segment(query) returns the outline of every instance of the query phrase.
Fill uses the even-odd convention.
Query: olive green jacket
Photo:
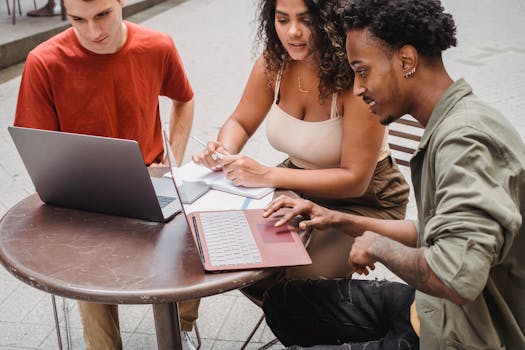
[[[421,322],[420,349],[525,349],[525,247],[522,217],[525,211],[525,146],[515,129],[500,113],[482,102],[473,94],[470,86],[462,78],[450,86],[434,110],[410,165],[418,210],[418,246],[426,246],[425,257],[430,267],[440,280],[469,302],[461,307],[448,300],[432,297],[420,292],[416,293],[416,306]]]

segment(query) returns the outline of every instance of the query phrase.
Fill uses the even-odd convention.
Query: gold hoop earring
[[[413,66],[412,68],[404,73],[404,78],[407,79],[411,77],[415,74],[416,70],[415,66],[414,68]]]

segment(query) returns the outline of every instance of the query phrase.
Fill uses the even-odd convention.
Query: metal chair
[[[264,319],[264,314],[263,314],[258,321],[245,341],[240,349],[240,350],[244,350],[247,346],[262,323]],[[268,342],[262,346],[258,348],[258,350],[262,350],[270,348],[278,342],[278,338],[274,338],[274,339]]]
[[[197,344],[196,349],[199,350],[201,347],[202,343],[200,335],[200,332],[198,328],[197,323],[194,324],[194,329],[197,341]]]
[[[23,16],[22,15],[20,0],[12,0],[12,6],[13,10],[11,14],[11,9],[9,4],[9,0],[6,0],[6,4],[7,8],[8,16],[11,16],[12,14],[12,24],[15,25],[16,23],[16,18],[15,20],[16,14],[16,3],[18,3],[18,8],[19,16]],[[37,7],[36,0],[33,0],[34,6],[36,10]]]
[[[424,132],[423,126],[417,121],[411,117],[406,115],[399,119],[389,125],[389,131],[388,142],[392,157],[399,166],[400,171],[404,176],[410,188],[409,201],[407,206],[406,217],[408,219],[417,219],[417,208],[414,193],[414,189],[410,180],[411,176],[409,165],[409,161],[420,143],[421,137]]]
[[[12,3],[13,3],[12,20],[12,24],[15,25],[16,23],[16,1],[18,4],[18,8],[19,16],[22,16],[21,6],[20,4],[20,0],[13,0]],[[64,6],[63,0],[60,0],[61,8],[61,18],[62,20],[66,20],[66,12]],[[11,11],[9,3],[9,0],[6,0],[6,1],[8,16],[11,16]],[[34,6],[36,10],[37,8],[36,0],[33,0]]]
[[[397,164],[408,167],[409,165],[409,161],[416,149],[421,139],[424,129],[420,123],[408,115],[406,115],[389,125],[389,134],[388,143],[391,150],[391,153]]]
[[[13,7],[12,20],[13,26],[15,23],[16,9],[16,5],[15,0],[13,0]],[[11,11],[9,3],[9,0],[6,0],[6,4],[7,8],[8,16],[11,16]],[[23,15],[22,14],[21,9],[20,0],[18,0],[18,4],[19,16]]]
[[[64,4],[64,0],[60,0],[61,8],[61,20],[64,21],[65,21],[67,17],[66,12],[66,10]]]
[[[240,350],[244,350],[248,345],[256,332],[259,328],[263,321],[265,316],[264,317],[264,313],[259,319],[255,326],[254,327],[241,347]],[[251,295],[246,293],[241,289],[241,293],[247,297],[251,301],[262,309],[262,300],[257,299]],[[258,350],[262,350],[270,348],[272,346],[278,342],[278,341],[277,337],[258,348]]]
[[[68,302],[66,298],[62,298],[63,302],[62,306],[62,310],[64,315],[65,337],[66,348],[69,350],[72,349],[72,345],[70,328],[69,319],[69,309]],[[57,333],[58,349],[61,350],[63,349],[62,338],[57,308],[55,295],[52,294],[51,296],[54,316],[56,332]]]
[[[9,2],[9,0],[5,0],[8,14],[8,16],[11,16],[11,12]],[[19,7],[20,9],[20,4]]]

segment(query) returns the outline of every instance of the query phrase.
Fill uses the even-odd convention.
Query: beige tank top
[[[276,78],[276,83],[273,103],[267,115],[266,131],[269,142],[276,150],[288,154],[291,162],[298,167],[305,169],[323,169],[340,167],[341,150],[342,142],[342,119],[337,110],[337,95],[335,92],[332,96],[330,119],[318,122],[312,122],[301,120],[290,115],[282,110],[277,104],[283,68],[281,68]],[[387,133],[385,129],[385,136],[378,161],[386,158],[389,152],[386,141]]]

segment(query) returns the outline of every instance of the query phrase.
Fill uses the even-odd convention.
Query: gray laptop
[[[150,177],[137,142],[129,140],[17,127],[7,127],[37,192],[43,202],[60,206],[159,222],[165,222],[181,211],[181,201],[177,200],[177,193],[171,179]]]

